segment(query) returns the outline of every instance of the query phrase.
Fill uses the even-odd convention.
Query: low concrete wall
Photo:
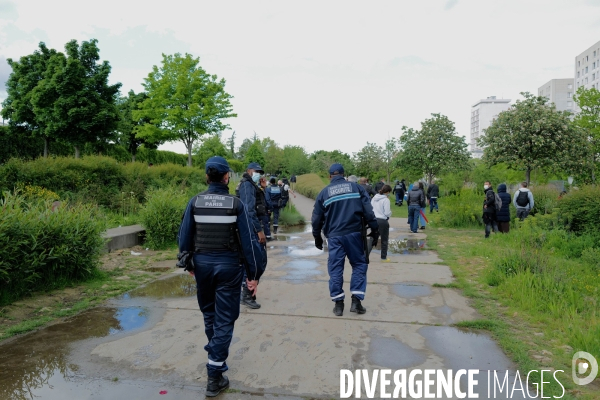
[[[120,249],[127,248],[143,244],[145,236],[145,229],[140,225],[134,225],[109,229],[103,234],[103,238],[109,239],[106,244],[105,251],[109,252]]]

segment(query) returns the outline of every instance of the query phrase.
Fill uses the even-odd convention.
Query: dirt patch
[[[105,273],[102,278],[82,283],[75,286],[49,292],[34,293],[31,297],[24,298],[10,305],[0,308],[0,338],[4,338],[60,321],[109,298],[115,297],[175,270],[177,250],[155,251],[147,250],[139,245],[131,248],[123,249],[102,255],[100,270]]]

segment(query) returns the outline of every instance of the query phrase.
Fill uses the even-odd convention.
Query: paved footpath
[[[315,249],[309,225],[298,231],[282,229],[276,240],[269,243],[269,260],[268,269],[259,285],[258,301],[263,305],[258,311],[244,308],[236,325],[228,363],[232,392],[220,396],[225,399],[252,398],[340,398],[340,370],[415,369],[479,369],[479,398],[487,398],[486,374],[490,370],[506,371],[513,367],[494,341],[487,336],[457,329],[451,325],[459,321],[477,319],[478,315],[460,293],[453,289],[431,286],[453,282],[452,274],[433,251],[408,249],[401,254],[391,254],[392,263],[381,263],[378,250],[372,251],[368,274],[368,285],[364,302],[367,312],[363,316],[349,312],[350,302],[348,297],[343,317],[334,317],[328,291],[327,252]],[[81,398],[176,399],[202,398],[206,381],[203,321],[194,296],[164,300],[152,306],[160,317],[146,328],[132,334],[106,338],[87,346],[80,345],[73,351],[81,373],[96,380],[85,379],[78,388],[89,394]],[[391,218],[390,240],[398,240],[411,246],[422,246],[426,241],[426,234],[410,234],[406,219]],[[309,220],[313,201],[299,195],[293,201],[299,211]],[[346,265],[344,290],[349,293],[350,265]],[[167,395],[158,395],[158,388],[169,386]],[[112,376],[119,376],[119,382],[109,382]],[[466,379],[461,379],[461,388],[466,389]],[[366,398],[363,385],[362,397]]]

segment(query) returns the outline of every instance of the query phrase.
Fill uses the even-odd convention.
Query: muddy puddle
[[[410,299],[418,297],[422,297],[431,295],[432,291],[430,286],[415,282],[408,282],[400,284],[392,285],[391,289],[393,293],[400,297]]]
[[[77,365],[69,363],[68,357],[70,345],[76,341],[93,338],[100,338],[136,330],[148,322],[149,315],[147,310],[141,307],[99,307],[84,312],[62,323],[56,324],[36,332],[6,343],[0,346],[0,399],[9,399],[59,398],[54,396],[61,394],[51,390],[55,387],[63,387],[73,380],[82,376]]]
[[[163,279],[157,280],[137,289],[131,291],[123,295],[122,299],[129,299],[139,297],[151,297],[157,299],[196,296],[196,283],[195,278],[186,273]]]

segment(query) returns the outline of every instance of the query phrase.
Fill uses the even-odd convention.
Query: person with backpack
[[[483,221],[485,225],[485,238],[488,238],[492,229],[493,229],[496,234],[498,232],[497,217],[497,211],[502,207],[502,201],[493,190],[491,183],[492,182],[486,181],[484,185],[484,189],[485,197],[483,204]]]
[[[517,217],[522,221],[527,217],[534,206],[534,198],[532,192],[526,187],[528,186],[527,182],[522,182],[520,185],[520,189],[515,192],[513,199],[513,204],[517,211]]]
[[[501,200],[501,206],[500,210],[496,213],[499,232],[505,233],[509,233],[511,216],[510,215],[510,209],[511,197],[507,190],[506,184],[500,184],[497,189],[497,195]]]
[[[273,217],[273,233],[277,235],[278,227],[278,223],[280,211],[282,207],[282,190],[281,186],[277,184],[276,178],[270,178],[270,184],[265,190],[265,195],[269,200],[272,211]]]
[[[396,180],[395,185],[393,189],[393,193],[395,196],[395,205],[397,206],[401,206],[403,202],[404,198],[405,188],[404,184],[404,180],[402,180],[402,182],[398,180]]]

